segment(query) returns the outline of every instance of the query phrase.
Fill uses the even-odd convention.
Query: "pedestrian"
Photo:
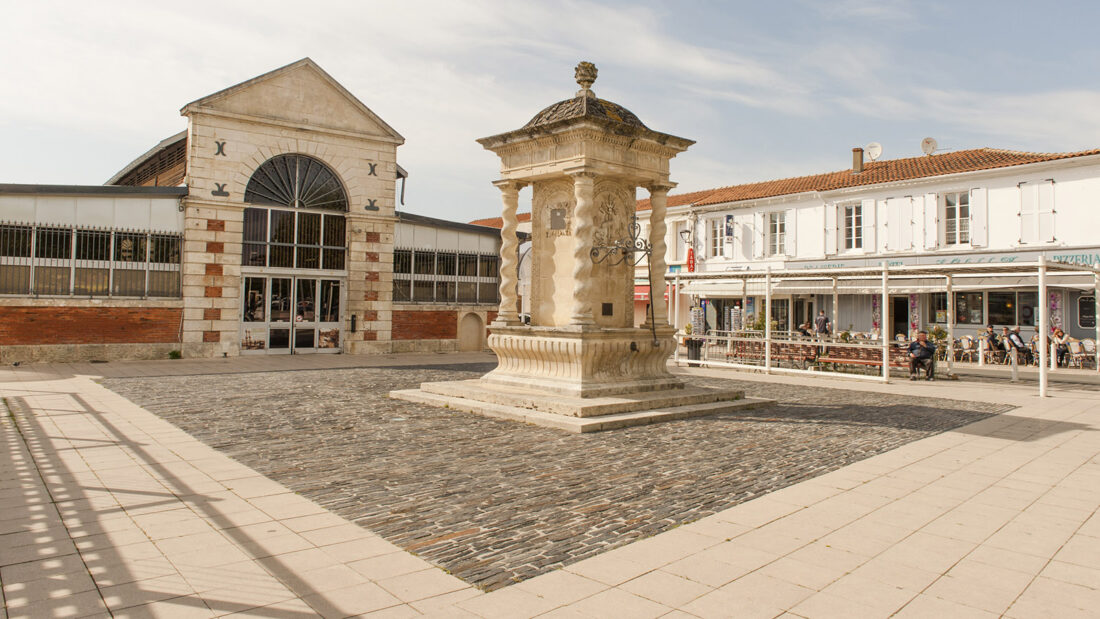
[[[909,364],[910,380],[915,381],[918,377],[918,372],[920,368],[924,369],[927,381],[934,381],[935,363],[935,355],[936,349],[935,345],[927,340],[927,331],[918,331],[916,340],[910,343],[908,350],[910,359]]]
[[[820,336],[831,334],[831,322],[824,310],[820,310],[814,324],[816,333]]]

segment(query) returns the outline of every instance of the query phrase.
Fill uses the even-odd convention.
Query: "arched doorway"
[[[479,351],[483,349],[485,345],[485,331],[484,322],[478,314],[470,312],[464,315],[461,319],[458,328],[458,338],[457,345],[459,351]]]
[[[347,193],[334,171],[318,159],[300,154],[282,154],[267,160],[253,173],[246,188],[243,226],[241,344],[242,352],[290,353],[313,352],[336,353],[342,351],[344,306],[346,300],[347,250],[345,215],[348,207]]]

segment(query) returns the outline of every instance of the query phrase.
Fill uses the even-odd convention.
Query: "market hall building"
[[[374,353],[485,348],[485,327],[497,313],[500,230],[396,212],[399,181],[406,177],[395,155],[404,138],[308,58],[192,102],[181,109],[188,129],[161,142],[101,186],[0,185],[0,362],[167,357],[174,350],[187,357],[301,353]]]

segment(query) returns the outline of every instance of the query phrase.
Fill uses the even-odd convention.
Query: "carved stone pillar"
[[[659,326],[664,326],[668,325],[667,311],[662,292],[667,289],[665,278],[667,271],[666,256],[666,225],[667,197],[670,190],[675,187],[675,183],[655,183],[648,186],[651,204],[649,238],[652,250],[649,259],[649,271],[651,275],[650,289],[650,301],[652,309],[652,318],[654,323]],[[646,323],[650,320],[647,316]]]
[[[516,325],[520,324],[517,308],[518,258],[517,219],[518,199],[519,191],[526,183],[504,180],[493,183],[501,190],[503,203],[501,237],[502,241],[501,250],[500,283],[500,303],[497,316],[493,324],[506,325]]]
[[[574,191],[576,203],[573,220],[574,250],[573,281],[574,280],[572,313],[570,323],[574,325],[587,325],[594,324],[591,303],[595,283],[592,278],[593,263],[591,256],[592,241],[595,222],[594,185],[595,174],[585,171],[571,172],[574,183]]]

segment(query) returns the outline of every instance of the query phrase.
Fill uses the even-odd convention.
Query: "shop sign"
[[[887,260],[888,266],[945,265],[999,264],[1011,264],[1021,262],[1036,262],[1040,254],[1045,255],[1048,261],[1084,265],[1100,265],[1100,253],[1091,251],[1070,252],[1063,250],[1053,251],[1028,251],[1008,253],[972,253],[964,255],[946,255],[926,254]],[[856,259],[790,263],[788,268],[807,269],[844,269],[874,267],[882,267],[882,258]]]
[[[687,253],[687,264],[688,272],[695,272],[695,256],[693,248],[688,248]]]

